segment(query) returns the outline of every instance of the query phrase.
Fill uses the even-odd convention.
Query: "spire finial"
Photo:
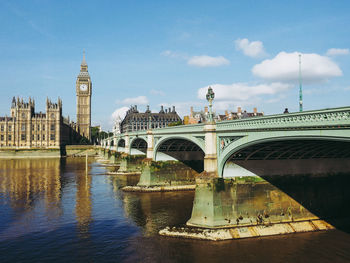
[[[87,65],[85,57],[85,49],[83,49],[83,57],[81,65],[82,64],[83,65]]]

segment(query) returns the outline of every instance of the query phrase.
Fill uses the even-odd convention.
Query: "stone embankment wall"
[[[57,149],[1,149],[0,152],[0,159],[4,159],[31,158],[57,158],[61,157],[61,151],[58,147]]]
[[[89,156],[95,156],[98,152],[98,148],[94,146],[90,145],[70,145],[65,147],[57,148],[52,148],[44,149],[40,148],[22,149],[4,148],[0,149],[0,159],[10,159],[33,158],[59,158],[64,156],[69,157],[73,157],[86,156],[86,154]]]

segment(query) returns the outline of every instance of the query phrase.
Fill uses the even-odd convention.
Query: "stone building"
[[[209,113],[208,108],[207,106],[204,107],[204,111],[194,111],[193,107],[191,105],[190,111],[190,115],[186,116],[184,116],[184,124],[193,124],[202,123],[206,122],[209,117]],[[215,111],[213,114],[215,120]]]
[[[169,124],[178,122],[183,120],[178,115],[175,110],[175,105],[171,108],[163,110],[165,109],[161,105],[161,110],[157,113],[152,113],[147,105],[147,109],[144,113],[140,113],[137,109],[137,105],[129,107],[131,108],[127,112],[125,117],[121,123],[120,126],[121,133],[150,129],[167,127]]]
[[[238,107],[236,112],[225,111],[225,115],[221,116],[222,120],[231,120],[245,118],[251,117],[262,116],[264,115],[264,112],[258,112],[256,107],[253,108],[253,112],[247,112],[245,109],[243,112],[241,107]]]
[[[13,97],[10,113],[10,117],[0,117],[0,147],[19,148],[59,148],[61,145],[70,144],[75,137],[74,131],[72,127],[62,116],[62,102],[60,98],[56,104],[47,99],[46,102],[46,112],[35,113],[35,100],[30,98],[28,102],[23,101],[23,99]]]
[[[226,110],[224,114],[215,114],[215,112],[213,112],[213,116],[215,121],[219,121],[230,120],[245,118],[258,116],[262,116],[265,114],[262,112],[258,112],[256,107],[253,110],[253,112],[247,112],[246,110],[242,111],[241,107],[238,107],[237,112],[234,112]],[[208,108],[209,107],[205,106],[203,111],[194,111],[192,106],[190,109],[190,115],[186,116],[184,116],[184,124],[193,124],[202,123],[206,122],[209,117],[209,113]]]

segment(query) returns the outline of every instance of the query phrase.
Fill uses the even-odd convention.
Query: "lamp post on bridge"
[[[209,117],[207,122],[204,127],[205,137],[205,148],[204,165],[204,169],[207,175],[211,177],[217,177],[218,173],[217,172],[217,145],[216,128],[216,124],[213,117],[212,107],[212,103],[215,96],[213,90],[210,86],[206,95],[206,98],[209,103]]]
[[[209,85],[208,91],[206,95],[206,98],[209,103],[209,123],[213,123],[214,122],[212,110],[212,103],[215,96],[215,94],[210,86]]]

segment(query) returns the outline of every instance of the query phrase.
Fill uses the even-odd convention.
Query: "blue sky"
[[[46,96],[55,101],[58,96],[62,97],[64,115],[75,119],[76,109],[75,83],[82,57],[82,50],[86,49],[86,58],[93,84],[92,111],[92,124],[101,124],[106,129],[111,129],[111,118],[131,104],[138,104],[143,111],[148,103],[153,110],[158,110],[161,104],[168,106],[175,105],[181,115],[188,114],[191,104],[198,110],[207,103],[203,97],[207,86],[211,85],[217,95],[213,105],[217,112],[222,112],[226,109],[235,111],[238,105],[250,111],[255,106],[266,114],[281,113],[286,106],[292,111],[298,111],[298,54],[302,53],[302,67],[305,110],[345,106],[349,105],[350,92],[349,51],[350,1],[141,1],[1,1],[0,3],[0,75],[1,81],[0,116],[8,115],[12,96],[34,97],[36,101],[36,111],[45,111]]]

